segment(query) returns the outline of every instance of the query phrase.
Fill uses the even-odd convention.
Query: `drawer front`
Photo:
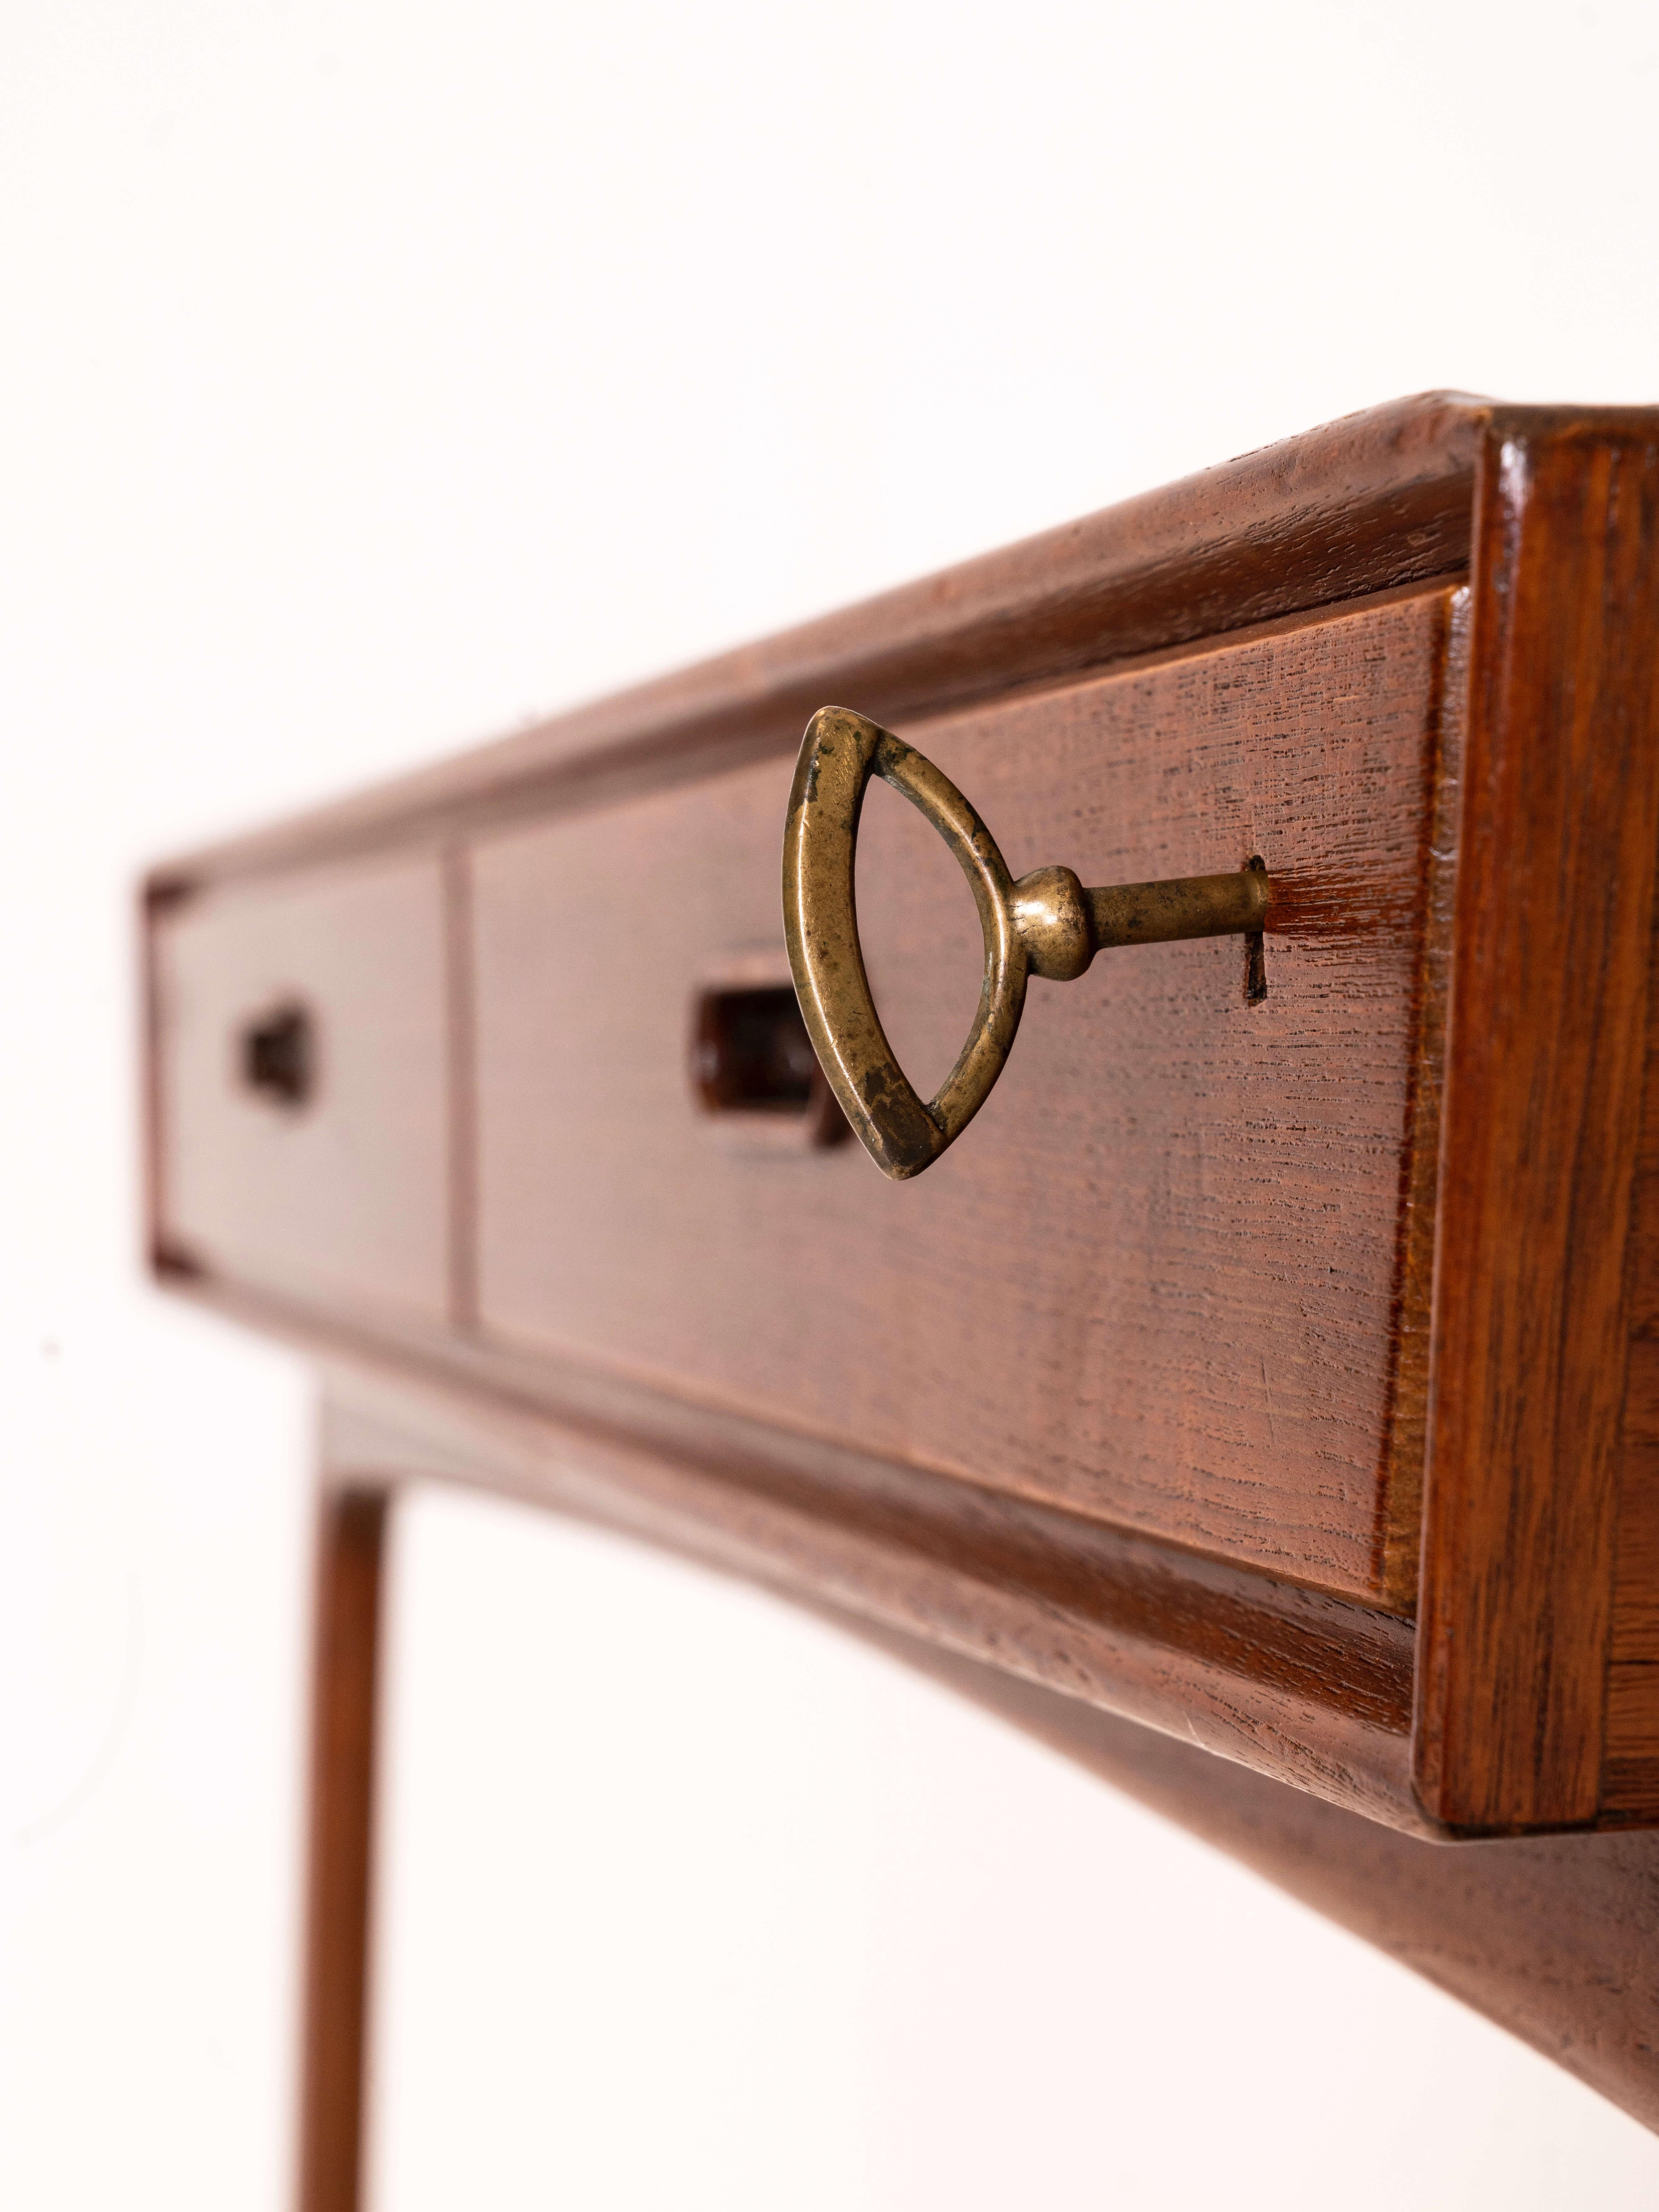
[[[207,892],[185,904],[158,929],[155,950],[160,1111],[160,1227],[163,1243],[224,1277],[331,1309],[441,1323],[449,1311],[448,1101],[443,884],[438,861],[422,858]]]
[[[1413,1120],[1437,761],[1453,747],[1436,722],[1456,595],[1439,591],[1378,603],[906,729],[985,815],[1014,870],[1063,860],[1092,884],[1236,868],[1258,853],[1291,891],[1302,932],[1267,939],[1265,1001],[1249,1004],[1237,939],[1104,953],[1079,984],[1035,983],[1010,1067],[974,1127],[925,1177],[885,1183],[857,1146],[751,1142],[756,1120],[708,1111],[690,1078],[689,1049],[709,978],[782,976],[777,855],[791,765],[782,761],[482,841],[473,853],[480,1322],[502,1344],[590,1359],[786,1424],[1389,1604],[1409,1600],[1389,1562],[1409,1560],[1416,1479],[1412,1385]],[[899,1058],[925,1096],[947,1068],[977,999],[978,930],[964,881],[920,817],[879,787],[869,799],[860,854],[859,908],[874,992]]]

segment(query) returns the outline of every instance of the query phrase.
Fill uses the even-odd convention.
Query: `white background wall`
[[[0,2197],[9,2208],[273,2209],[289,2191],[309,1395],[288,1358],[152,1297],[136,1269],[131,878],[143,858],[362,781],[1374,401],[1447,382],[1519,398],[1659,400],[1659,13],[1645,4],[1127,4],[532,5],[531,0],[5,0],[0,39]],[[426,1498],[398,1539],[375,2207],[948,2209],[1648,2206],[1659,2191],[1659,2143],[1499,2033],[1047,1755],[757,1595],[509,1510]]]

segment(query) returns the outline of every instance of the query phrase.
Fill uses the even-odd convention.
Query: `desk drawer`
[[[300,1340],[489,1429],[509,1486],[1146,1720],[1365,1811],[1445,1837],[1659,1823],[1659,1497],[1653,1283],[1659,1280],[1659,411],[1527,409],[1432,395],[1340,423],[286,824],[173,862],[149,878],[155,1254],[170,1286]],[[999,975],[974,1072],[925,1130],[848,978],[848,775],[871,742],[899,785],[940,798],[913,744],[980,809],[1014,876],[1048,871],[1016,898],[954,794],[937,811],[975,860]],[[961,873],[924,820],[872,785],[859,848],[860,927],[896,1057],[925,1094],[975,1022],[981,940]],[[1260,917],[1233,872],[1260,854],[1272,887],[1260,970],[1237,937],[1105,951],[1080,977],[1071,867],[1094,886],[1196,876],[1185,919]],[[798,946],[817,1041],[898,1182],[841,1143],[787,988],[779,881],[790,765],[809,715],[834,702],[792,834]],[[1170,921],[1170,894],[1091,907],[1100,942]],[[1007,1040],[1027,954],[1039,974],[995,1091],[975,1088]],[[318,1081],[290,1097],[308,1037]]]
[[[205,890],[164,916],[155,939],[161,1243],[175,1261],[331,1310],[442,1322],[449,1312],[448,1100],[443,889],[439,861],[422,856]]]
[[[1235,869],[1258,854],[1291,895],[1266,951],[1267,999],[1249,1004],[1239,939],[1108,952],[1076,986],[1035,984],[1009,1071],[971,1130],[925,1177],[886,1184],[856,1146],[757,1141],[757,1120],[707,1110],[688,1066],[702,997],[784,982],[777,860],[792,764],[781,760],[479,842],[474,851],[480,1322],[501,1344],[607,1364],[675,1390],[1392,1607],[1410,1603],[1421,1454],[1421,1350],[1413,1254],[1432,1153],[1416,1071],[1425,1042],[1425,932],[1433,909],[1436,804],[1454,739],[1439,709],[1459,595],[1440,589],[1390,599],[905,729],[982,810],[1014,869],[1063,860],[1093,883]],[[875,993],[897,1054],[925,1095],[948,1066],[975,1012],[979,927],[957,865],[912,810],[876,787],[860,846],[860,915]]]

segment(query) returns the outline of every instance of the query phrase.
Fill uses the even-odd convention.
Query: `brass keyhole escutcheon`
[[[967,800],[929,760],[867,718],[846,708],[824,707],[808,723],[792,787],[783,847],[783,902],[788,956],[804,1019],[823,1072],[854,1129],[884,1173],[898,1181],[921,1173],[953,1142],[983,1103],[1005,1065],[1018,1030],[1029,975],[1067,981],[1082,975],[1099,949],[1261,931],[1273,899],[1271,878],[1257,866],[1227,874],[1090,890],[1066,866],[1042,866],[1013,880],[990,833]],[[984,939],[985,964],[979,1008],[967,1042],[933,1100],[923,1103],[900,1069],[876,1012],[860,946],[854,896],[854,858],[863,799],[872,774],[879,775],[921,811],[954,852],[974,890]]]

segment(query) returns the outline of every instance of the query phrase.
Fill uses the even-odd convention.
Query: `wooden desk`
[[[327,1371],[306,2183],[310,2212],[355,2201],[376,1599],[386,1495],[416,1474],[505,1489],[760,1578],[896,1644],[1399,1950],[1650,2118],[1657,1991],[1613,1966],[1650,1915],[1659,1800],[1658,1097],[1648,1058],[1659,811],[1659,411],[1515,409],[1433,395],[1343,422],[314,815],[157,869],[147,888],[154,1256],[167,1284],[310,1347]],[[1265,866],[1273,892],[1259,949],[1224,938],[1115,951],[1063,990],[1037,981],[1007,1073],[977,1120],[923,1177],[889,1185],[849,1142],[801,1049],[778,912],[778,848],[802,725],[829,700],[859,708],[927,752],[992,823],[1015,871],[1061,860],[1097,884]],[[948,855],[917,817],[872,800],[860,848],[859,917],[880,1012],[906,1070],[941,1075],[974,1012],[978,935]]]

